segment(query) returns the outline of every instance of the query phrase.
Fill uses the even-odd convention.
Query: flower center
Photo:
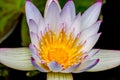
[[[44,36],[43,34],[39,43],[40,48],[39,53],[39,55],[41,59],[46,65],[50,63],[51,61],[55,61],[59,64],[63,66],[63,69],[67,68],[73,65],[80,63],[82,60],[83,53],[79,50],[81,49],[83,45],[78,43],[78,38],[80,37],[76,36],[78,37],[74,37],[73,38],[72,33],[68,34],[67,35],[64,29],[64,28],[62,28],[62,30],[57,34],[56,35],[53,31],[49,30],[44,33]]]

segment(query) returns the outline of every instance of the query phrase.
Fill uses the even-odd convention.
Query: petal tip
[[[98,20],[99,23],[103,22],[101,21],[103,20]]]
[[[96,1],[102,3],[102,0],[98,0]]]
[[[99,5],[102,5],[102,0],[97,0],[97,4]]]
[[[31,0],[26,0],[26,3],[28,1],[29,2]]]
[[[98,35],[100,36],[102,33],[103,32],[99,32]]]
[[[96,63],[98,63],[100,60],[101,59],[96,59]]]

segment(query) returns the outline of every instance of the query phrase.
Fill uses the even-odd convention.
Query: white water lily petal
[[[83,14],[81,18],[81,29],[83,30],[89,27],[96,22],[99,16],[101,8],[102,2],[96,2],[96,3],[86,10]]]
[[[65,23],[63,24],[67,25],[65,27],[68,31],[70,27],[72,23],[73,18],[72,20],[72,16],[71,11],[72,13],[71,8],[69,4],[69,1],[68,1],[63,8],[60,14],[60,20],[59,24]]]
[[[93,60],[89,60],[83,63],[77,68],[72,72],[74,73],[80,73],[90,69],[91,68],[96,65],[99,61],[99,59],[91,59]]]
[[[110,69],[115,67],[120,66],[120,51],[118,50],[106,50],[102,49],[97,53],[99,54],[97,54],[93,57],[90,59],[94,59],[99,58],[100,60],[97,65],[92,68],[89,70],[88,69],[89,72],[102,71]]]
[[[48,66],[51,71],[55,72],[59,72],[63,69],[62,66],[57,63],[58,62],[53,61],[49,63]]]
[[[80,66],[80,62],[79,64],[74,65],[70,67],[65,70],[61,71],[63,73],[70,73]]]
[[[35,47],[35,45],[31,44],[30,43],[29,47],[33,58],[38,61],[41,62],[40,57],[37,55],[39,55],[36,50]]]
[[[37,63],[34,59],[35,58],[31,58],[31,61],[35,68],[40,71],[43,72],[49,72],[48,68],[47,68],[43,65],[41,63]]]
[[[34,6],[34,4],[29,1],[26,1],[25,9],[26,11],[26,16],[28,25],[29,25],[29,21],[30,19],[34,20],[37,25],[41,19],[42,20],[43,20],[42,16],[38,9]]]
[[[70,10],[70,12],[72,20],[74,19],[76,15],[75,6],[73,0],[68,0],[68,1],[65,6],[69,6]]]
[[[84,41],[89,37],[97,33],[99,29],[101,22],[102,21],[99,21],[97,22],[90,27],[86,29],[81,32],[80,41],[79,39],[80,43],[82,41]]]
[[[101,34],[102,33],[98,33],[98,34],[93,35],[89,37],[86,41],[86,42],[81,50],[81,51],[86,52],[87,52],[92,49],[94,45],[95,45]],[[83,40],[83,42],[84,42],[84,41]]]
[[[61,8],[59,4],[58,0],[47,0],[45,9],[44,13],[45,11],[44,16],[45,17],[46,17],[47,12],[50,5],[53,1],[56,3],[59,9],[59,13],[61,10]]]
[[[37,33],[38,27],[38,26],[35,22],[34,20],[30,19],[29,22],[29,28],[30,32]]]
[[[28,71],[32,70],[36,70],[32,64],[30,59],[31,55],[31,53],[29,49],[30,48],[0,48],[0,63],[1,63],[9,67],[14,69]]]
[[[37,34],[36,34],[32,32],[30,32],[31,41],[33,45],[35,45],[38,49],[39,47],[38,42],[39,44],[39,42]]]
[[[76,35],[80,33],[80,26],[81,14],[79,12],[75,19],[73,23],[72,24],[70,31],[71,32],[73,32],[75,37],[76,37]]]
[[[60,17],[59,13],[59,9],[56,3],[54,2],[56,1],[52,1],[46,13],[45,21],[46,25],[49,25],[53,31],[56,31],[56,27],[58,23],[59,15]]]

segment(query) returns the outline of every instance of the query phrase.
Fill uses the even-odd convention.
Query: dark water
[[[119,18],[120,20],[120,7],[119,0],[106,0],[107,2],[107,3],[103,5],[102,9],[103,21],[100,28],[99,32],[102,32],[102,34],[99,40],[95,46],[95,48],[109,49],[120,50],[120,22]],[[74,80],[120,80],[120,66],[118,67],[116,67],[116,68],[104,71],[91,73],[86,72],[77,74],[73,74]],[[41,73],[31,78],[27,77],[26,76],[26,72],[24,71],[19,71],[11,69],[10,71],[9,80],[46,80],[46,73]],[[17,28],[15,30],[11,35],[11,36],[6,39],[8,40],[5,40],[1,45],[0,43],[0,47],[21,47],[20,30],[20,24],[18,24]],[[0,77],[0,80],[5,80],[5,78]]]

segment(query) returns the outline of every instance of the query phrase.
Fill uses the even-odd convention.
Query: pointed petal
[[[34,45],[32,44],[30,44],[29,47],[32,54],[32,56],[36,61],[41,62],[40,58],[36,50]]]
[[[102,4],[101,2],[97,2],[94,4],[84,12],[81,18],[82,18],[81,23],[81,29],[83,30],[89,27],[96,22],[99,16]]]
[[[85,71],[88,70],[96,65],[99,61],[99,59],[92,59],[94,60],[89,60],[81,64],[77,69],[72,72],[74,73],[80,73]]]
[[[68,1],[63,8],[60,14],[61,15],[60,18],[60,24],[62,23],[66,23],[65,24],[68,31],[70,26],[71,26],[72,22],[73,19],[74,21],[75,15],[74,5],[73,1]],[[72,10],[73,10],[73,11],[72,12]]]
[[[35,68],[40,71],[43,72],[49,72],[48,68],[47,70],[42,64],[39,63],[38,65],[36,62],[32,57],[31,60],[31,61]]]
[[[71,15],[71,18],[74,19],[76,14],[75,7],[73,0],[68,0],[68,3],[67,1],[66,6],[69,6]]]
[[[81,41],[79,42],[84,41],[89,37],[97,33],[99,29],[101,22],[102,21],[99,21],[97,22],[90,27],[86,29],[81,32],[80,40]]]
[[[38,9],[34,6],[34,4],[29,1],[26,1],[25,9],[26,13],[27,22],[29,26],[29,21],[30,19],[34,20],[37,25],[39,22],[39,21],[43,20],[42,16]]]
[[[71,33],[74,29],[74,36],[75,36],[80,33],[80,26],[81,14],[79,12],[75,19],[73,23],[72,24],[70,31]]]
[[[35,22],[34,20],[30,19],[29,20],[29,28],[30,32],[37,33],[38,27],[38,26]]]
[[[53,61],[49,63],[48,66],[50,70],[54,72],[58,72],[62,70],[62,66],[60,66],[57,62]]]
[[[100,60],[98,64],[94,67],[87,71],[93,72],[98,71],[102,71],[110,69],[116,67],[120,65],[120,51],[114,50],[102,50],[102,49],[97,53],[99,54],[97,54],[93,57],[92,58],[92,59],[99,58]]]
[[[45,11],[44,16],[45,18],[48,11],[48,9],[50,5],[53,1],[56,3],[58,8],[59,8],[59,13],[61,10],[61,8],[59,4],[58,0],[47,0],[45,9],[44,13]]]
[[[46,11],[46,15],[45,19],[46,25],[49,25],[53,31],[56,31],[56,27],[58,23],[59,15],[59,9],[55,1],[52,1],[49,7],[47,13]]]
[[[37,34],[36,34],[32,32],[30,32],[31,41],[33,45],[35,45],[38,49],[39,47],[38,42],[39,44],[39,42]]]
[[[93,49],[88,52],[88,57],[89,59],[95,55],[101,50],[99,49]]]
[[[84,60],[84,62],[90,59],[100,51],[100,49],[93,49],[91,50],[87,53],[86,54]],[[87,56],[86,57],[86,55],[87,55]]]
[[[36,70],[32,64],[31,63],[30,56],[31,58],[31,51],[30,53],[29,48],[0,48],[0,63],[5,65],[9,67],[14,69],[27,71],[32,70]]]
[[[91,50],[98,40],[101,34],[102,33],[98,33],[98,34],[93,35],[89,37],[86,41],[86,42],[81,50],[81,51],[85,52],[89,52],[87,51]],[[84,41],[83,40],[83,42],[84,42]]]
[[[70,73],[81,65],[79,64],[81,63],[74,65],[65,70],[61,71],[63,73]]]

